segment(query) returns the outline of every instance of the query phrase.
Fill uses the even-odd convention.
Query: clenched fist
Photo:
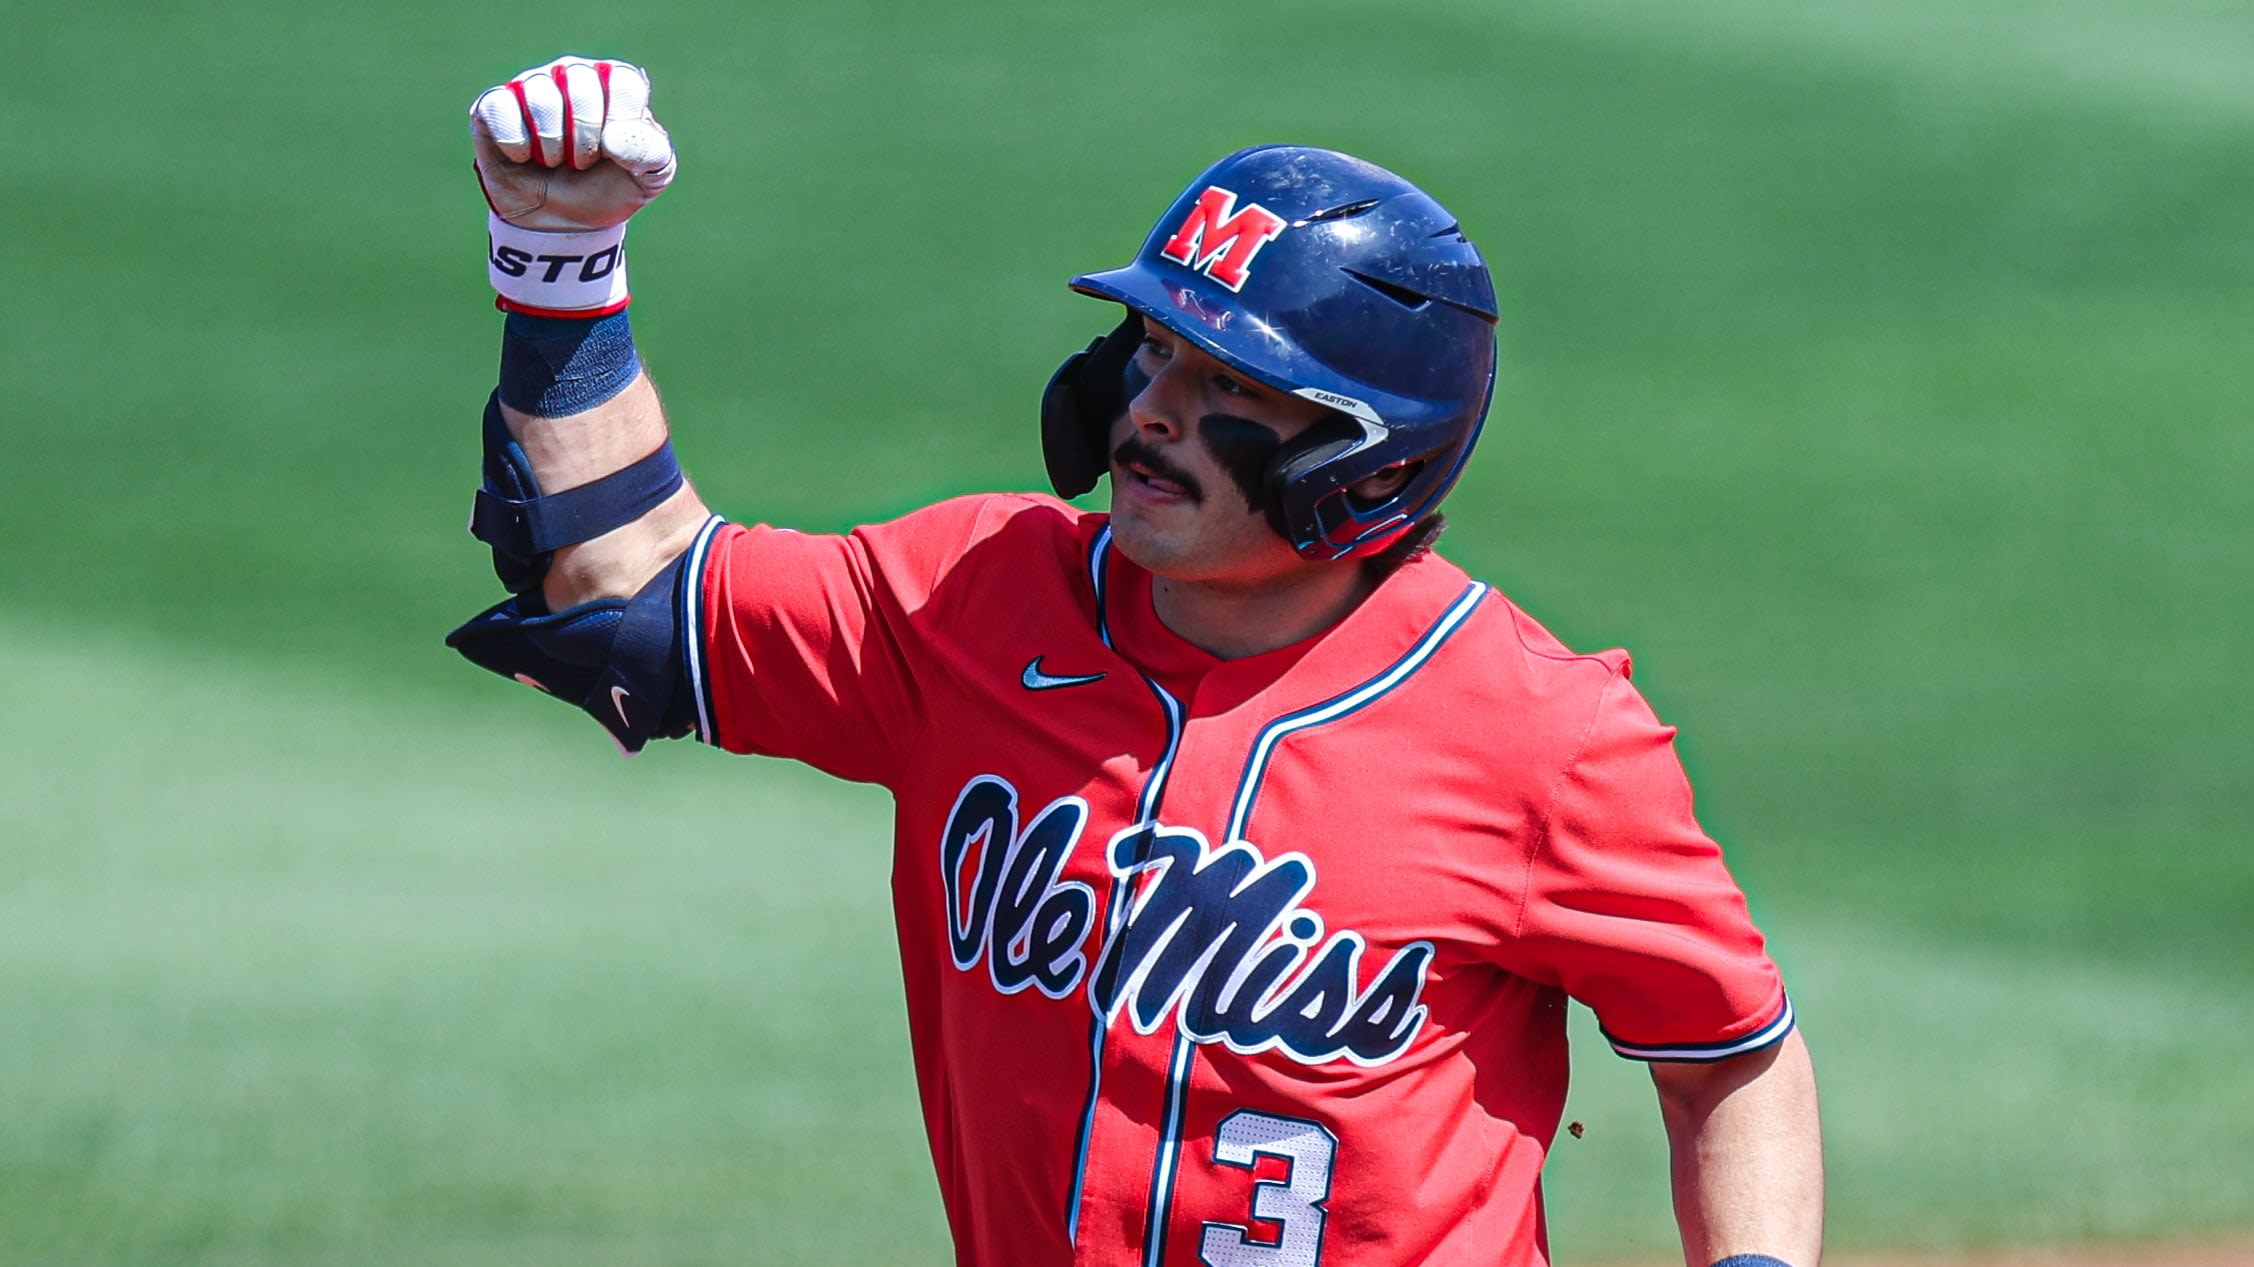
[[[644,71],[629,63],[568,56],[529,70],[481,94],[471,106],[471,130],[478,174],[493,212],[518,227],[547,232],[581,232],[619,225],[663,191],[676,172],[676,159],[669,136],[650,112],[650,83]]]
[[[667,187],[677,170],[671,139],[650,111],[650,81],[642,69],[627,62],[567,56],[528,70],[480,95],[470,107],[470,125],[477,175],[492,213],[488,273],[504,308],[538,314],[582,316],[617,311],[628,303],[622,242],[626,221]]]

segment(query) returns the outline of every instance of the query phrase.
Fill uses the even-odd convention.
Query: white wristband
[[[523,229],[489,212],[489,281],[507,308],[539,315],[596,316],[625,309],[630,298],[623,241],[627,224],[586,232],[539,232]]]

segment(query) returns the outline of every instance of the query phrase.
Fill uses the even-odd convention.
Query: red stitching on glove
[[[550,67],[549,74],[556,84],[562,101],[562,117],[560,165],[567,170],[577,170],[574,119],[570,87],[565,63],[559,62]]]
[[[518,102],[529,140],[532,159],[535,164],[545,166],[545,159],[532,110],[522,80],[511,80],[508,86]]]

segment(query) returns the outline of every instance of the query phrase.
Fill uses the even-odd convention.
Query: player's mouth
[[[1117,447],[1112,456],[1113,477],[1116,485],[1162,499],[1202,502],[1202,492],[1195,478],[1170,461],[1138,436],[1131,436]]]

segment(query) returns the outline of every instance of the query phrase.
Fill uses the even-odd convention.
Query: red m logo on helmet
[[[1234,293],[1247,282],[1251,263],[1260,249],[1284,230],[1287,221],[1257,203],[1236,209],[1237,194],[1217,186],[1204,188],[1185,220],[1160,250],[1161,256],[1204,273]]]

